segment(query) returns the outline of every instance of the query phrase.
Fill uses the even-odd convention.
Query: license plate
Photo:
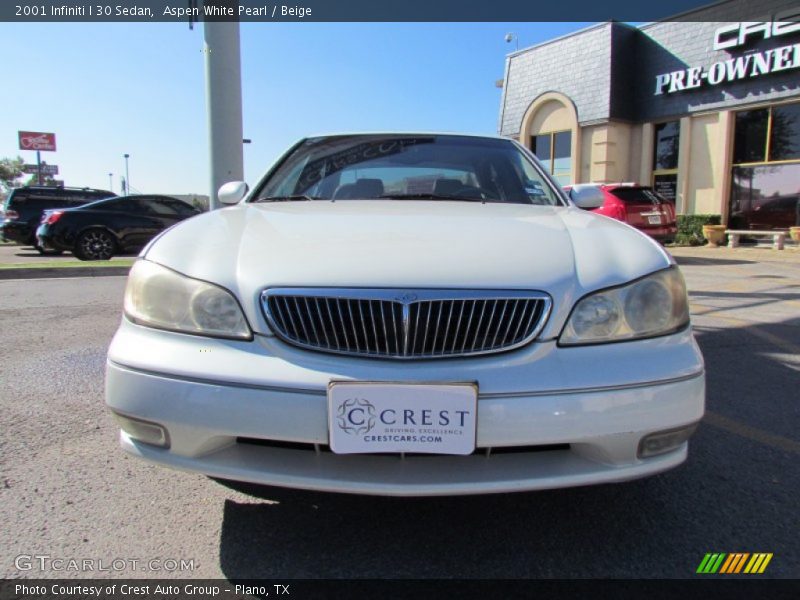
[[[422,453],[466,455],[475,450],[477,413],[477,385],[473,383],[429,384],[412,384],[369,382],[330,382],[328,389],[328,418],[330,450],[338,454],[379,453]]]
[[[660,215],[655,215],[657,216],[648,216],[648,223],[652,225],[658,225],[662,223],[662,220]]]

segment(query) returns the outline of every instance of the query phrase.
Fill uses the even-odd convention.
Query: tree
[[[52,175],[44,174],[42,176],[42,181],[41,185],[50,186],[56,185],[56,181]],[[24,184],[24,185],[29,186],[34,186],[39,185],[38,176],[37,174],[32,174]]]
[[[24,160],[19,156],[13,159],[9,158],[4,158],[0,159],[0,187],[6,190],[16,187],[16,180],[23,175],[23,170]]]

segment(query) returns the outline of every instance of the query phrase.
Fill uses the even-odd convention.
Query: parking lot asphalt
[[[800,253],[795,249],[674,249],[689,286],[693,323],[707,366],[708,412],[691,443],[688,463],[668,473],[629,483],[531,493],[428,499],[375,498],[271,489],[262,500],[230,490],[202,476],[163,469],[125,456],[117,447],[116,428],[103,404],[103,372],[106,349],[121,316],[124,277],[0,281],[0,518],[4,531],[0,552],[0,577],[208,577],[247,578],[358,577],[370,578],[692,577],[706,552],[774,552],[764,577],[800,577],[800,539],[797,534],[797,510],[800,487],[800,407],[797,390],[800,367]],[[38,556],[125,562],[125,568],[106,572],[43,569],[19,556]],[[183,571],[146,571],[150,559],[190,560],[193,568]]]

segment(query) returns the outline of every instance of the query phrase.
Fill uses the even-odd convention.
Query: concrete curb
[[[59,278],[117,276],[126,276],[130,270],[131,266],[121,266],[117,267],[68,267],[36,268],[20,268],[0,269],[0,280],[34,279]]]

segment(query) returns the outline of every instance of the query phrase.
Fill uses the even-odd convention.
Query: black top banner
[[[11,22],[179,22],[221,21],[305,22],[518,22],[567,21],[646,21],[682,19],[696,21],[718,20],[726,13],[731,15],[730,20],[742,21],[769,13],[771,5],[778,11],[800,4],[797,0],[771,0],[756,2],[730,0],[709,4],[708,0],[667,0],[659,3],[636,0],[496,0],[477,2],[467,2],[463,0],[413,0],[391,1],[363,0],[291,0],[284,2],[256,0],[4,0],[0,4],[0,21]]]

